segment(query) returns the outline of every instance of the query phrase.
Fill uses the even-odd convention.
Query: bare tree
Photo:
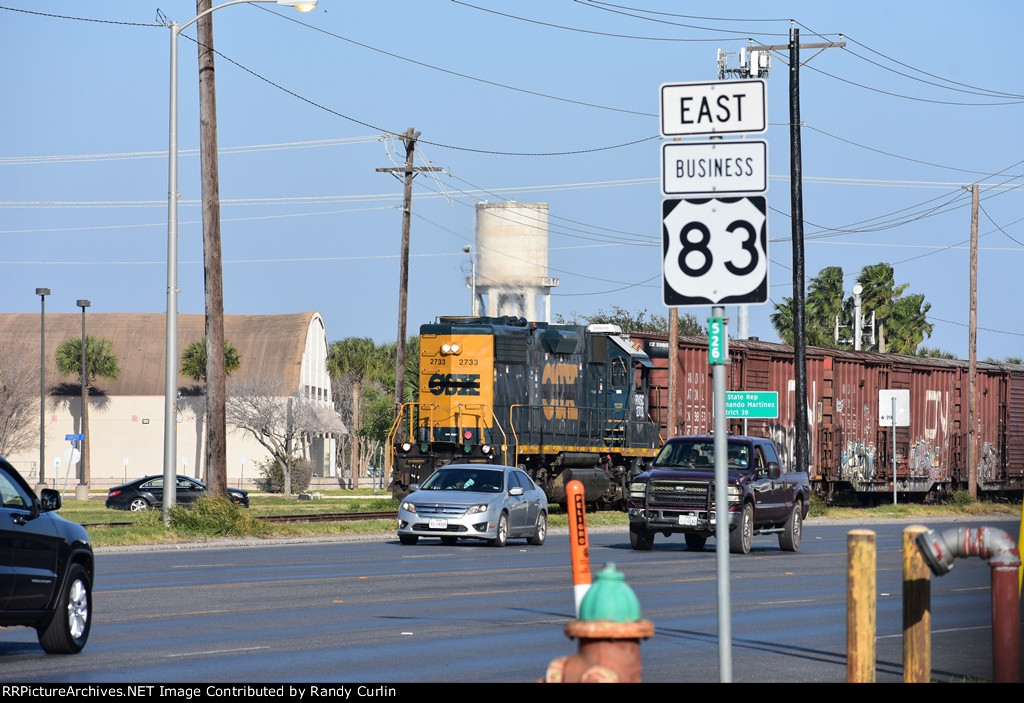
[[[38,439],[38,433],[33,420],[38,420],[38,391],[39,385],[38,346],[35,347],[35,356],[32,348],[26,344],[16,345],[0,344],[0,455],[10,455],[18,451],[31,448],[33,439]]]
[[[279,379],[263,377],[230,379],[227,386],[226,415],[227,423],[249,434],[281,463],[284,474],[284,492],[286,496],[291,494],[291,466],[289,461],[294,439],[303,434],[346,434],[347,429],[333,408],[317,405],[310,401],[299,397],[282,395],[282,384]]]

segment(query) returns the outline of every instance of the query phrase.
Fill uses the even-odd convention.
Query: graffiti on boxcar
[[[841,469],[841,477],[846,480],[857,481],[870,480],[874,478],[876,451],[875,445],[857,440],[847,440],[844,444],[840,455]]]
[[[912,476],[926,476],[931,475],[933,469],[939,469],[941,451],[939,446],[933,444],[927,439],[922,438],[915,441],[911,444],[908,460],[909,469]]]
[[[683,434],[701,434],[710,431],[708,409],[710,402],[707,396],[708,391],[707,374],[690,371],[685,376],[686,392],[683,398],[682,426],[680,430]]]
[[[982,479],[992,479],[997,478],[1000,474],[1000,468],[1002,464],[997,449],[993,446],[991,442],[984,442],[981,450],[981,454],[978,467],[978,476]]]

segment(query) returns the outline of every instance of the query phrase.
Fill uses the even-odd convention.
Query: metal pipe
[[[999,683],[1020,683],[1020,600],[1018,588],[1018,572],[1021,562],[1017,545],[1007,533],[999,529],[981,526],[976,528],[966,527],[952,528],[941,533],[929,529],[916,538],[917,545],[933,573],[942,576],[951,570],[957,557],[978,556],[989,561],[992,572],[992,651],[994,667],[994,682]]]

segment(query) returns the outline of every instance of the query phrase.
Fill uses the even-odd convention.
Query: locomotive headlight
[[[452,353],[452,346],[448,343],[444,343],[441,347],[441,354],[447,355]]]
[[[492,447],[488,444],[483,444],[481,447],[482,452],[486,455],[490,455]]]
[[[460,354],[462,349],[460,344],[456,343],[452,343],[450,346],[450,353],[456,355]]]
[[[405,452],[411,451],[410,450],[412,446],[411,443],[407,442],[404,442],[401,446],[402,451]]]

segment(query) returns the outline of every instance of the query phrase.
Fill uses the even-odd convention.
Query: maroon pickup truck
[[[630,538],[632,549],[651,550],[657,532],[666,536],[682,532],[689,550],[702,550],[708,538],[716,536],[715,475],[714,436],[675,436],[665,444],[649,468],[631,481],[628,500]],[[809,479],[806,472],[782,472],[776,447],[770,439],[731,435],[728,439],[728,494],[729,546],[732,553],[746,554],[750,551],[754,535],[777,534],[781,550],[797,551],[801,545],[803,521],[809,509],[810,497]]]

